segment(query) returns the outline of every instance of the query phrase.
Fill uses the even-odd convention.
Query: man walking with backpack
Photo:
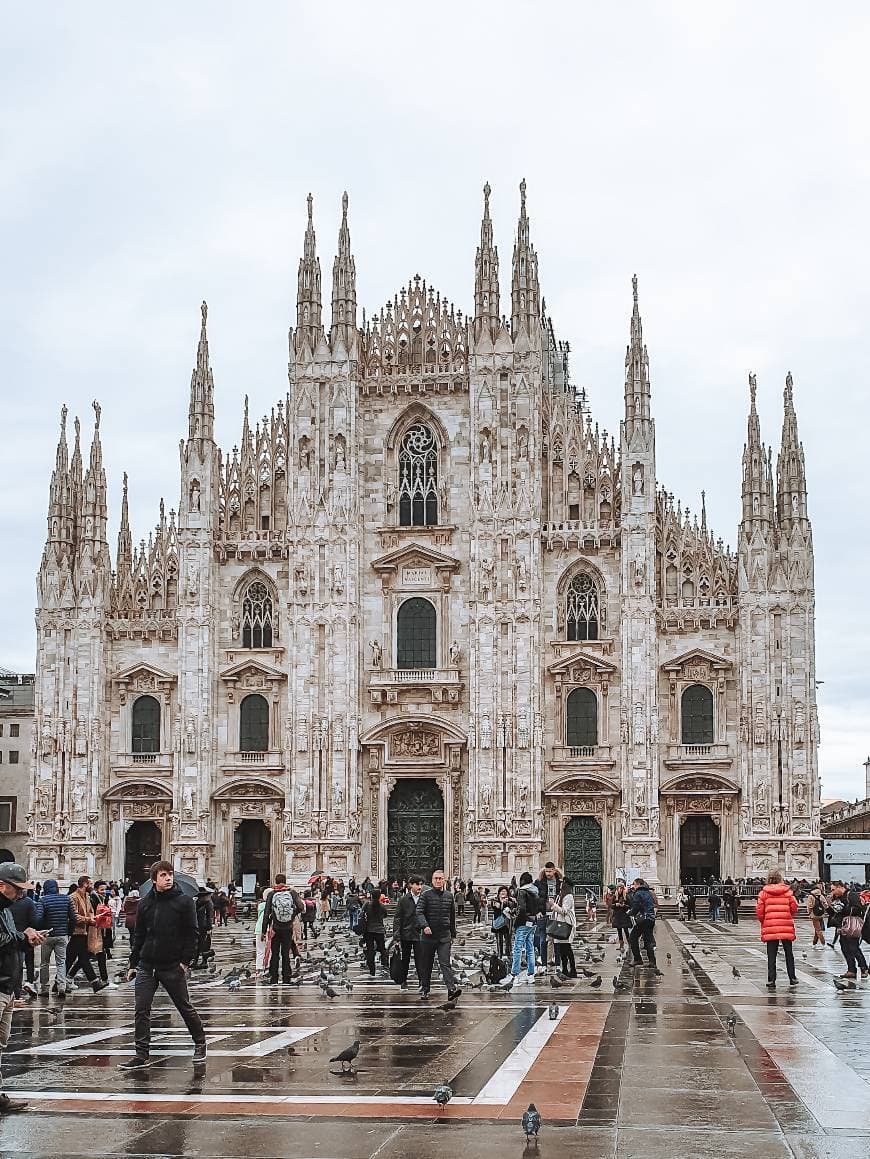
[[[293,923],[296,916],[304,911],[304,906],[300,901],[297,894],[287,886],[286,875],[282,873],[275,876],[275,887],[267,897],[263,918],[262,931],[265,935],[271,925],[273,931],[269,969],[270,985],[278,985],[279,956],[282,973],[282,981],[287,985],[291,980],[291,966],[290,959],[292,947],[294,957],[298,957],[298,951],[293,942]]]

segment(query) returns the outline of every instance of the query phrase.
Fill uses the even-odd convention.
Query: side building
[[[27,840],[30,829],[29,805],[30,799],[32,762],[31,758],[34,716],[34,675],[17,673],[0,668],[0,862],[11,861],[27,864]]]
[[[77,422],[69,455],[64,410],[50,490],[47,541],[38,580],[37,757],[31,861],[35,873],[137,875],[160,853],[199,877],[269,876],[281,868],[297,881],[317,870],[391,877],[443,862],[448,873],[496,883],[552,857],[579,883],[599,887],[621,870],[637,871],[665,885],[714,873],[809,872],[816,863],[819,828],[812,533],[791,376],[786,377],[781,445],[776,465],[762,440],[753,376],[741,482],[742,514],[734,553],[708,527],[704,502],[695,517],[659,482],[649,363],[634,279],[619,433],[611,436],[594,422],[590,399],[571,385],[567,351],[545,309],[523,183],[504,314],[487,185],[474,268],[474,311],[466,316],[417,275],[361,325],[345,194],[326,321],[311,199],[298,275],[296,317],[289,336],[289,392],[257,421],[244,409],[241,439],[227,454],[214,441],[214,394],[205,303],[190,390],[188,431],[180,447],[181,497],[148,538],[134,548],[124,482],[115,566],[110,558],[99,407],[86,466]]]

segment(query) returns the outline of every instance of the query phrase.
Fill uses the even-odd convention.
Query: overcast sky
[[[33,670],[35,577],[44,540],[47,494],[62,401],[92,430],[91,399],[100,399],[114,551],[122,472],[128,470],[134,540],[155,525],[160,497],[178,506],[178,439],[183,435],[201,299],[207,298],[219,441],[226,449],[240,438],[243,395],[260,415],[286,392],[286,346],[309,189],[314,193],[318,244],[327,296],[343,191],[347,188],[360,303],[371,312],[417,271],[466,311],[471,305],[483,185],[489,179],[505,296],[521,178],[527,178],[529,214],[546,300],[560,337],[571,341],[574,382],[587,386],[595,420],[617,433],[633,275],[636,271],[650,360],[660,480],[695,511],[705,487],[710,524],[735,544],[749,369],[757,371],[763,437],[779,449],[783,378],[792,370],[815,538],[823,796],[864,796],[862,762],[870,748],[867,599],[868,251],[870,76],[865,60],[870,28],[866,5],[752,4],[405,4],[188,3],[3,5],[4,64],[0,77],[0,350],[5,485],[0,493],[0,666]]]

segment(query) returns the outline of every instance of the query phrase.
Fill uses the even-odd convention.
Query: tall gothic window
[[[269,706],[267,700],[260,694],[252,694],[245,697],[240,704],[240,752],[266,752],[269,747]]]
[[[685,745],[708,745],[713,743],[714,732],[713,709],[713,695],[711,690],[704,685],[694,684],[685,689],[681,698],[681,743]]]
[[[431,602],[422,598],[412,598],[403,603],[399,609],[397,617],[397,667],[403,669],[419,669],[434,668],[436,664],[436,611]]]
[[[401,441],[399,456],[399,523],[403,526],[417,526],[438,525],[438,449],[434,434],[428,426],[422,423],[416,423],[408,429]]]
[[[160,752],[160,723],[161,711],[159,702],[155,697],[148,695],[137,697],[132,707],[132,753],[137,754],[151,754]]]
[[[568,588],[566,603],[566,619],[567,639],[571,641],[594,640],[599,639],[600,607],[599,589],[592,576],[585,572],[581,572],[572,579]]]
[[[248,587],[243,601],[242,618],[242,647],[247,648],[271,648],[273,640],[273,604],[266,585],[261,581],[255,581]]]
[[[597,697],[590,688],[576,688],[569,695],[566,702],[566,745],[573,748],[596,746],[598,742],[597,715]]]

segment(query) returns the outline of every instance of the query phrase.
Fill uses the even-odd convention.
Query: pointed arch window
[[[242,647],[256,649],[273,647],[273,603],[267,587],[262,581],[257,580],[251,583],[244,596],[242,611]]]
[[[269,706],[267,701],[261,694],[252,694],[245,697],[240,703],[240,752],[267,752],[269,747]]]
[[[413,598],[404,602],[399,609],[397,617],[397,667],[401,669],[422,669],[435,668],[437,663],[436,632],[436,624],[437,620],[435,608],[430,601],[422,598]]]
[[[438,447],[433,431],[425,423],[415,423],[405,433],[401,442],[399,456],[399,523],[403,526],[421,526],[438,525]]]
[[[566,604],[566,619],[567,637],[568,641],[598,640],[601,621],[601,613],[599,588],[592,576],[586,572],[581,572],[571,580],[567,591]]]
[[[713,706],[713,693],[706,685],[694,684],[685,689],[681,698],[681,744],[686,745],[709,745],[713,743],[714,733]]]
[[[154,754],[160,752],[160,734],[161,712],[159,701],[153,696],[145,695],[137,698],[132,707],[132,720],[131,751],[135,754]]]

